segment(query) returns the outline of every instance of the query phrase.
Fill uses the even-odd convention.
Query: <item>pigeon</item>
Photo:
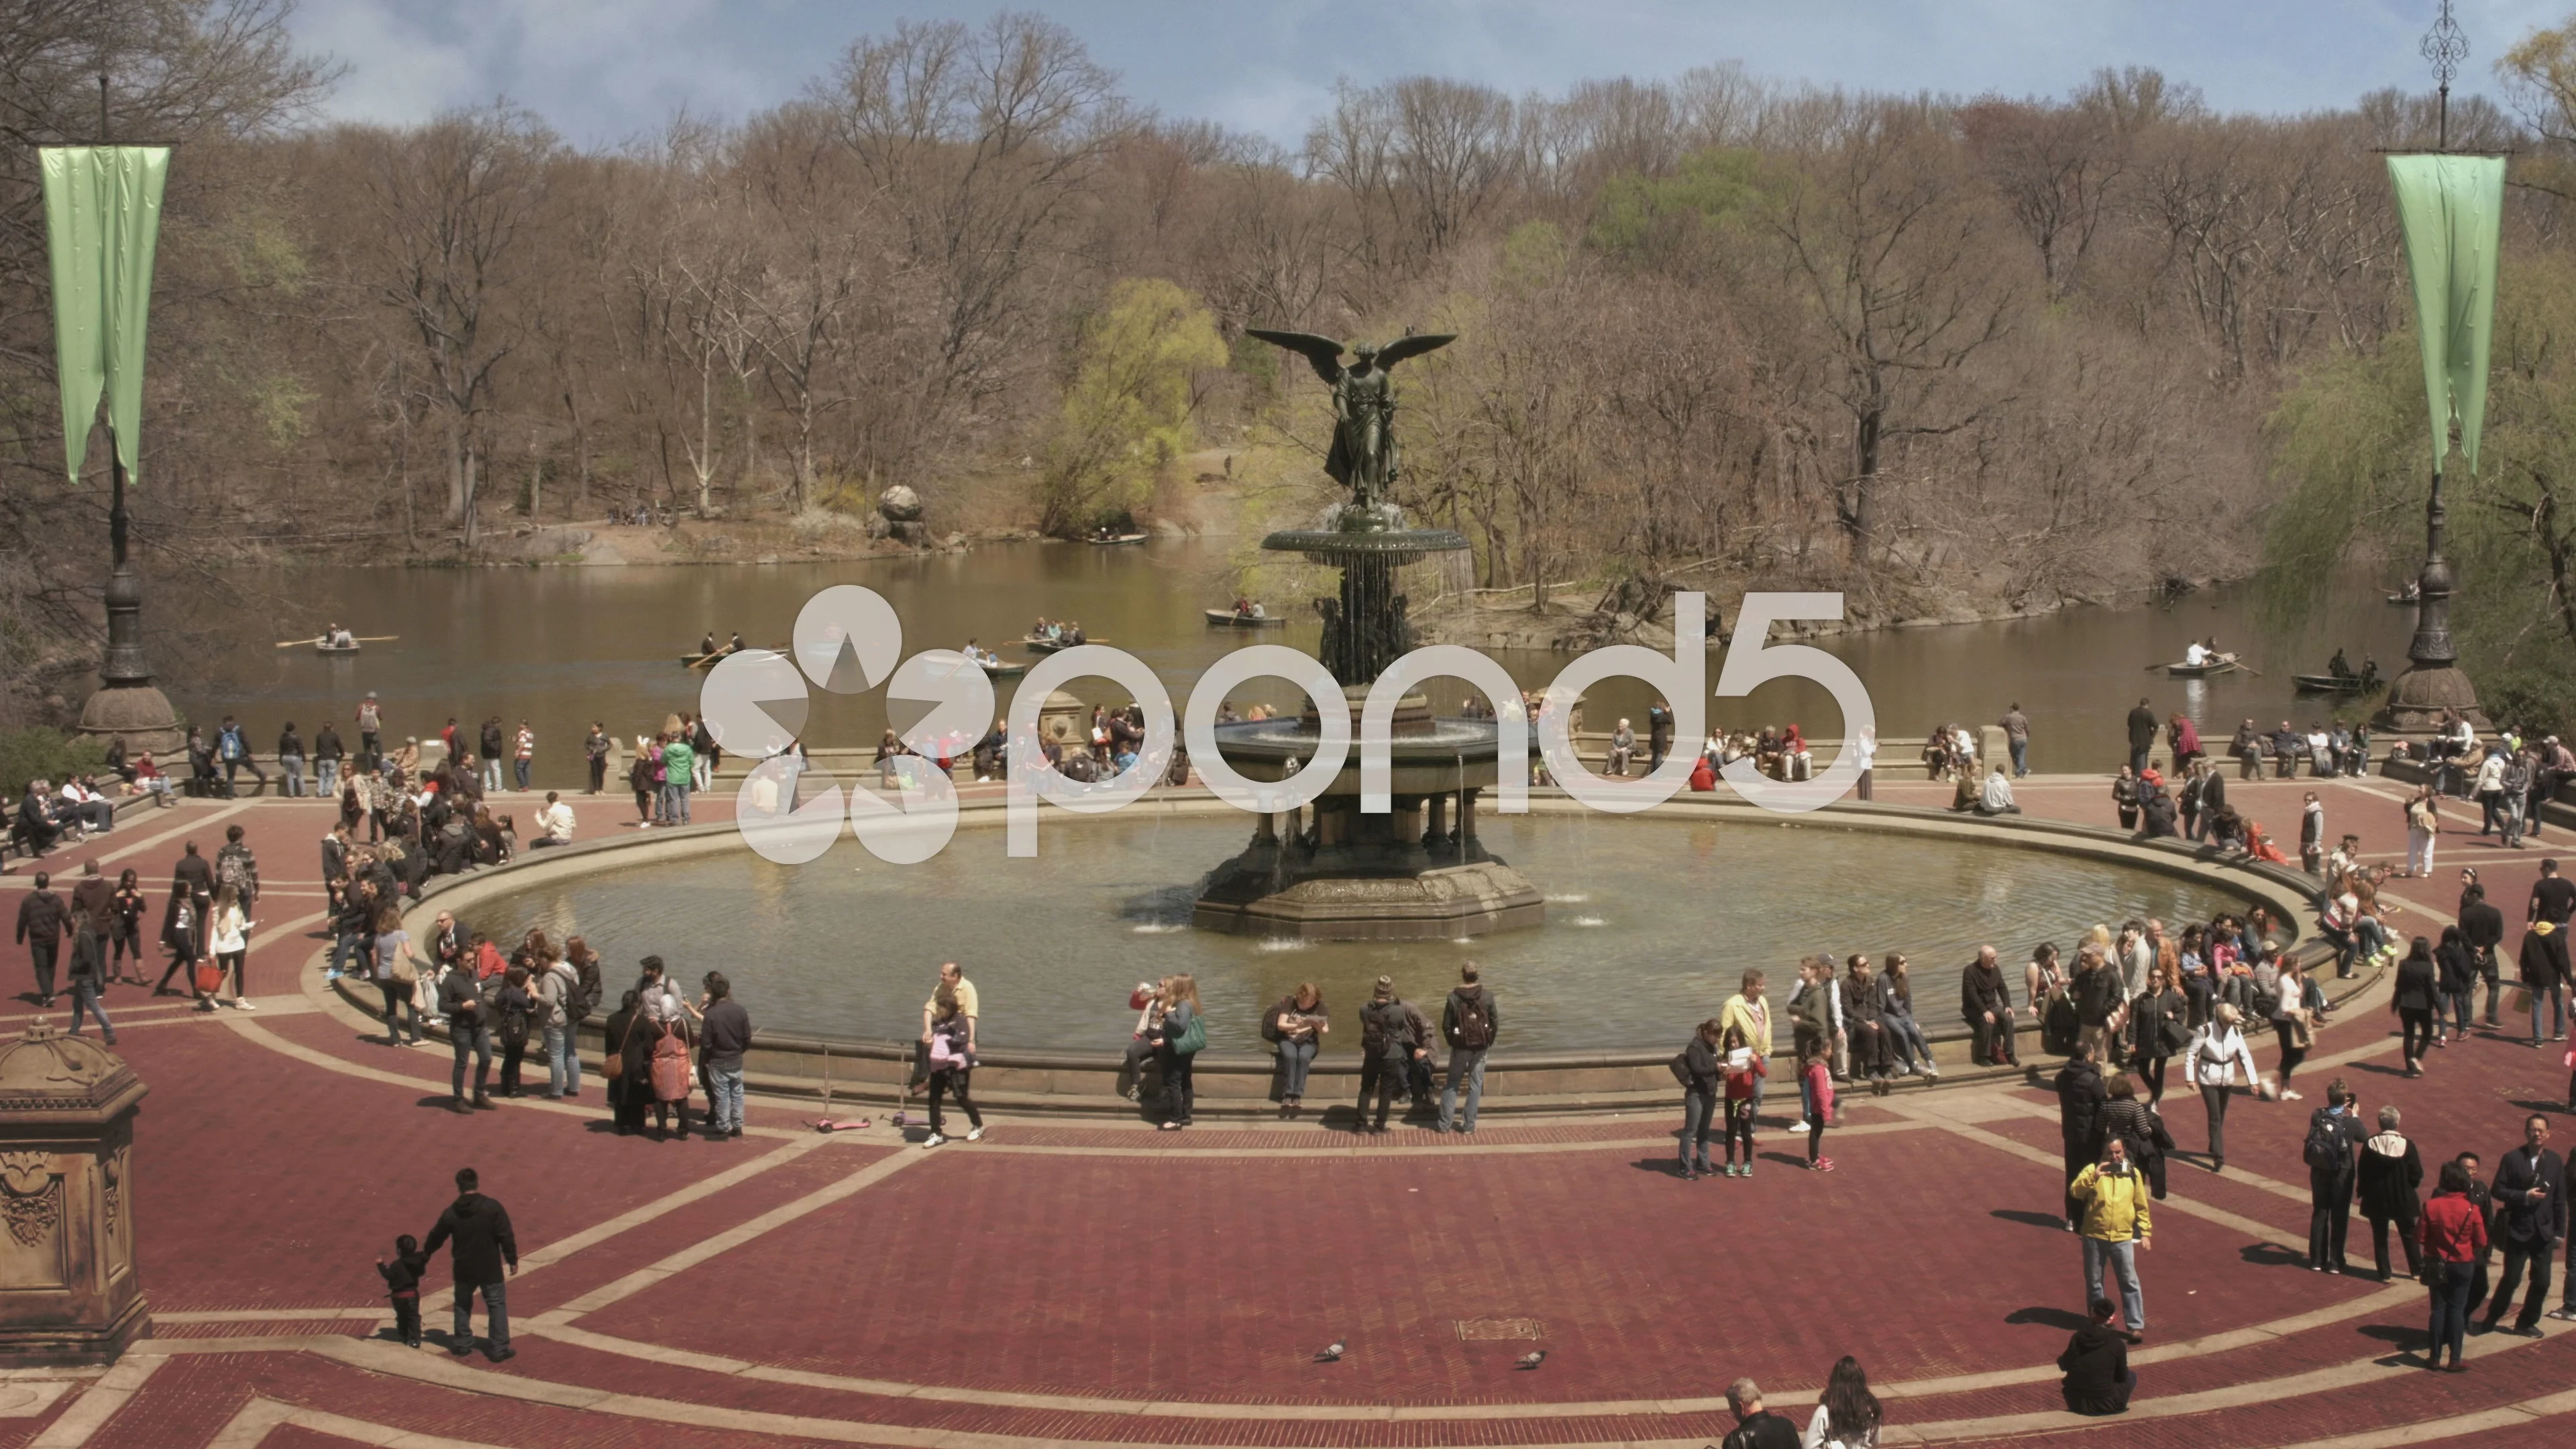
[[[1338,1339],[1315,1355],[1314,1363],[1335,1363],[1345,1354],[1346,1342]]]
[[[1516,1368],[1522,1370],[1533,1370],[1540,1366],[1547,1356],[1546,1350],[1535,1350],[1516,1360]]]

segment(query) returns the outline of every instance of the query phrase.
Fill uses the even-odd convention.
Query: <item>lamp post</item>
[[[2466,464],[2474,471],[2481,425],[2501,195],[2502,158],[2482,158],[2483,168],[2448,165],[2447,106],[2449,87],[2468,51],[2467,37],[2452,13],[2452,0],[2442,0],[2436,20],[2419,47],[2437,82],[2437,146],[2431,156],[2394,154],[2389,162],[2397,190],[2425,355],[2434,457],[2426,510],[2427,552],[2418,579],[2418,623],[2407,650],[2410,667],[2397,677],[2375,724],[2401,732],[2433,730],[2453,711],[2485,726],[2473,685],[2458,665],[2448,612],[2460,580],[2444,553],[2443,466],[2456,441]]]

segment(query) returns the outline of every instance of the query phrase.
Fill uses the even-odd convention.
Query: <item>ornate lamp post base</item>
[[[103,687],[85,701],[78,727],[81,734],[104,739],[123,735],[129,754],[145,751],[167,757],[185,746],[185,730],[167,696],[154,685],[143,649],[140,620],[143,588],[128,558],[129,517],[125,502],[125,469],[112,453],[114,433],[110,432],[113,491],[111,509],[112,574],[103,594],[110,642],[100,673]]]
[[[2430,733],[2443,724],[2446,711],[2457,711],[2480,730],[2488,727],[2469,678],[2456,664],[2457,652],[2451,636],[2448,609],[2458,585],[2457,575],[2442,553],[2446,519],[2441,474],[2433,474],[2427,510],[2428,552],[2418,583],[2418,625],[2409,646],[2410,667],[2394,680],[2386,704],[2373,722],[2374,728],[2402,733]]]

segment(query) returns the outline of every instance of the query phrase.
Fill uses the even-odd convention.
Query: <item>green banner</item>
[[[2473,474],[2476,468],[2486,395],[2505,172],[2504,157],[2439,154],[2390,155],[2387,164],[2396,195],[2417,310],[2432,429],[2434,472],[2442,472],[2454,417],[2458,423],[2462,456]]]
[[[162,197],[170,158],[167,147],[48,147],[40,150],[50,259],[67,466],[72,479],[79,478],[102,391],[106,394],[115,451],[131,482],[136,477],[147,318]]]

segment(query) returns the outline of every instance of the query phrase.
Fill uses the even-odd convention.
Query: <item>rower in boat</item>
[[[2339,647],[2329,662],[2329,674],[2338,679],[2347,679],[2353,676],[2345,651]]]
[[[353,631],[336,623],[331,623],[326,628],[324,639],[326,647],[334,649],[348,649],[357,647]]]
[[[2187,646],[2184,663],[2190,668],[2200,668],[2215,661],[2214,639],[2211,646],[2195,641]]]

